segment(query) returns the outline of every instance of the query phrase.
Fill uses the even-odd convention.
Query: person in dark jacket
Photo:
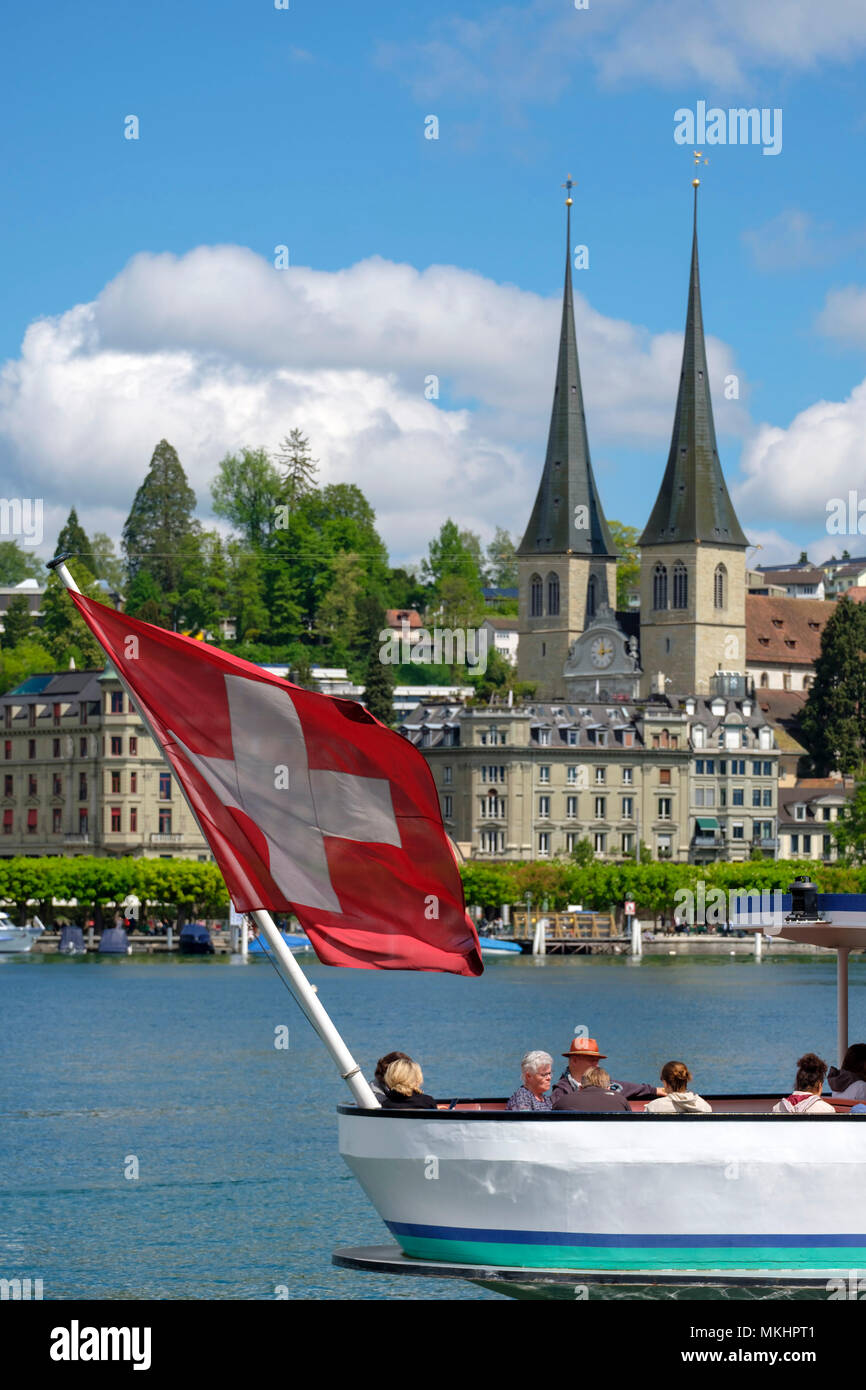
[[[827,1076],[828,1087],[838,1098],[861,1101],[866,1100],[866,1044],[854,1044],[848,1048],[840,1068],[830,1067]]]
[[[580,1087],[567,1093],[561,1093],[555,1100],[552,1108],[556,1111],[611,1112],[631,1113],[629,1104],[621,1092],[611,1092],[611,1077],[603,1068],[591,1068],[584,1073]]]
[[[382,1104],[384,1108],[413,1108],[436,1109],[436,1100],[423,1092],[423,1075],[420,1067],[415,1061],[398,1059],[390,1064],[384,1074],[385,1094]]]
[[[597,1066],[598,1061],[606,1058],[606,1054],[601,1054],[594,1038],[574,1038],[568,1052],[562,1055],[568,1060],[568,1067],[554,1086],[551,1096],[552,1107],[557,1110],[557,1096],[565,1096],[580,1090],[585,1075],[588,1070]],[[643,1083],[620,1082],[612,1081],[609,1086],[612,1092],[623,1095],[627,1099],[652,1099],[665,1094],[663,1088]]]

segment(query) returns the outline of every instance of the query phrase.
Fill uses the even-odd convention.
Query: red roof
[[[787,597],[746,594],[747,662],[758,667],[765,663],[781,663],[789,666],[812,667],[820,653],[822,629],[835,610],[835,600],[801,599]]]

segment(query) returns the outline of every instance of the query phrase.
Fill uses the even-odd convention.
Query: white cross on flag
[[[72,600],[128,685],[184,789],[224,877],[236,910],[294,911],[324,963],[359,967],[435,970],[478,975],[483,968],[477,934],[465,911],[461,880],[442,825],[433,775],[421,754],[401,736],[382,725],[358,703],[303,690],[204,643],[131,618],[74,592]]]

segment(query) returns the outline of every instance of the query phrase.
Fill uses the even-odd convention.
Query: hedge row
[[[695,891],[700,879],[710,888],[722,888],[726,894],[733,891],[787,890],[794,876],[807,875],[815,882],[820,892],[866,892],[866,866],[830,865],[815,861],[764,860],[739,863],[719,862],[703,865],[663,862],[612,864],[597,862],[585,867],[563,863],[532,861],[497,865],[469,863],[460,866],[467,903],[489,908],[505,904],[523,907],[527,892],[531,893],[533,908],[538,909],[546,899],[550,910],[562,910],[570,903],[580,903],[588,909],[603,911],[621,906],[627,897],[635,900],[638,913],[655,916],[673,912],[675,891],[685,888]]]
[[[77,919],[108,903],[120,903],[130,894],[160,907],[182,908],[187,912],[221,915],[227,910],[228,896],[220,871],[215,864],[176,859],[69,857],[19,858],[0,859],[0,902],[14,904],[20,917],[28,900],[40,903],[39,914],[47,923],[52,915],[51,898],[64,903],[76,898],[78,907],[57,909],[62,915]]]

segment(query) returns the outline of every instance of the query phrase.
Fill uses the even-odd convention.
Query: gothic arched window
[[[532,576],[530,583],[530,617],[542,616],[543,610],[543,583],[541,577],[537,574]]]
[[[673,572],[673,597],[672,608],[677,609],[685,609],[688,605],[688,577],[686,568],[682,561],[676,561]]]
[[[547,580],[548,592],[548,614],[554,616],[559,614],[560,610],[560,590],[559,577],[554,573],[550,573]]]
[[[595,617],[597,609],[597,581],[595,575],[591,575],[588,582],[587,591],[587,599],[586,618],[587,622],[591,619]]]
[[[653,570],[653,609],[658,610],[668,608],[667,587],[667,568],[658,562]]]
[[[717,609],[724,609],[727,604],[727,576],[726,567],[721,563],[715,568],[714,581],[714,607]]]

